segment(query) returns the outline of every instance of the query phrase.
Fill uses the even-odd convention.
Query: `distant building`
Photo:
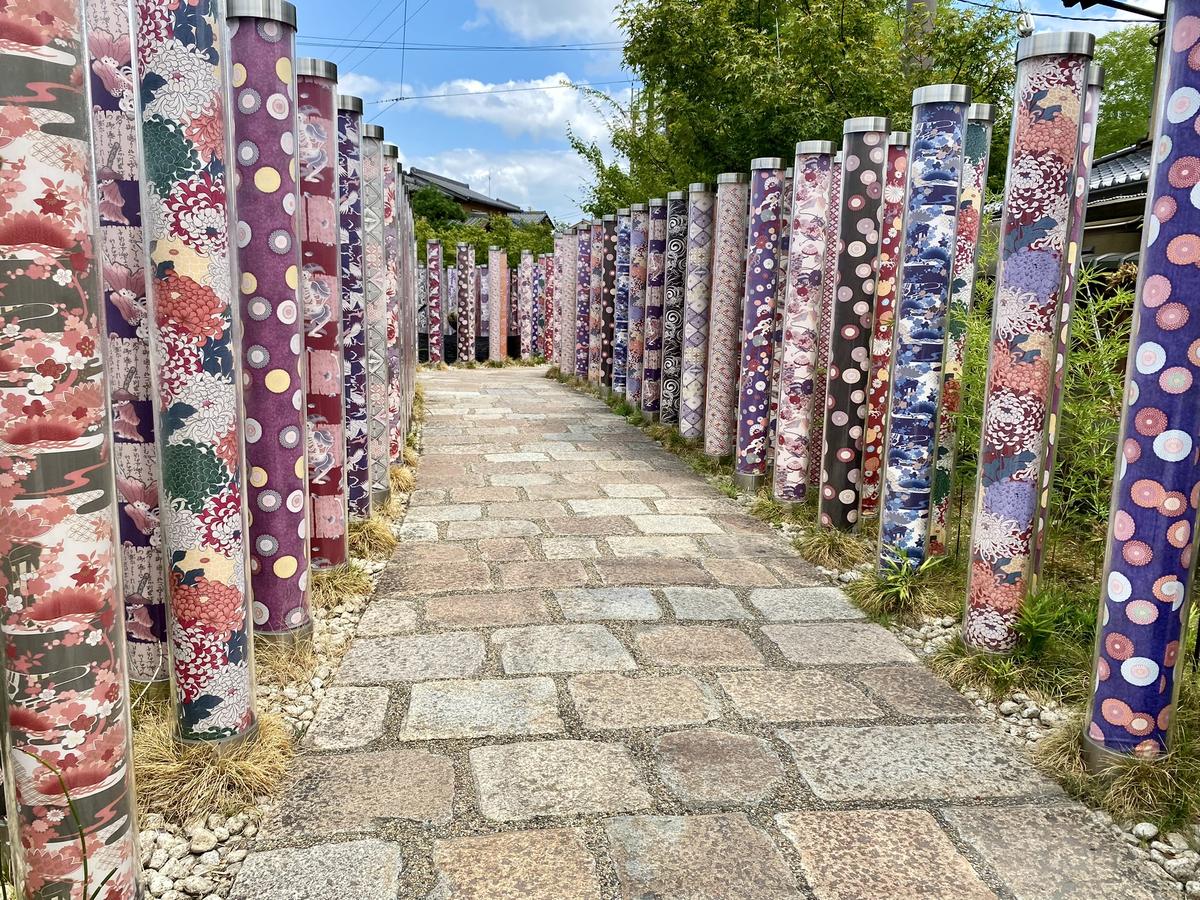
[[[414,190],[429,186],[438,190],[458,203],[466,214],[468,223],[486,223],[491,216],[500,215],[507,216],[519,225],[539,224],[544,223],[551,224],[552,220],[546,212],[524,210],[520,206],[498,198],[492,198],[472,189],[469,184],[418,168],[411,168],[405,177]]]
[[[1082,252],[1084,260],[1106,270],[1116,269],[1126,262],[1137,262],[1140,251],[1151,163],[1151,142],[1147,140],[1096,159],[1093,165]]]

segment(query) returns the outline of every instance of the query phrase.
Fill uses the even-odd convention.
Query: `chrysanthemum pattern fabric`
[[[709,314],[712,287],[714,195],[709,191],[691,191],[688,200],[688,244],[686,265],[685,308],[682,342],[682,349],[679,429],[682,436],[695,441],[703,435],[709,335]]]
[[[667,231],[664,264],[664,296],[661,333],[660,421],[666,424],[677,424],[679,420],[682,356],[683,324],[685,301],[688,224],[688,202],[686,198],[669,198],[667,202]]]
[[[705,454],[719,458],[732,453],[735,447],[737,390],[739,365],[739,334],[742,317],[742,302],[745,283],[747,219],[749,203],[748,184],[744,183],[718,183],[715,210],[714,255],[711,299],[704,439]]]

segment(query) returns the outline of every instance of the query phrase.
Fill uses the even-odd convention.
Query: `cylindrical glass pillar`
[[[664,296],[661,331],[660,384],[660,401],[659,420],[665,424],[678,425],[681,386],[683,325],[685,302],[688,231],[688,196],[686,191],[671,191],[667,196],[666,252],[664,259]]]
[[[533,258],[532,271],[531,309],[530,326],[531,336],[530,351],[532,356],[539,356],[543,327],[544,272],[542,268],[542,258],[539,254]]]
[[[805,499],[808,477],[810,454],[820,452],[810,444],[814,421],[814,387],[826,256],[835,252],[828,245],[828,222],[831,201],[833,144],[822,140],[797,143],[794,168],[788,274],[785,293],[781,368],[778,387],[778,417],[774,461],[773,496],[781,502],[798,503]]]
[[[428,327],[428,358],[431,365],[443,362],[443,258],[440,240],[427,240],[426,247],[427,290],[426,295]]]
[[[370,485],[373,509],[378,509],[387,504],[390,498],[388,419],[388,390],[386,353],[387,331],[387,264],[385,246],[384,160],[383,154],[384,130],[381,126],[365,123],[362,127],[362,173],[364,288],[366,320],[366,351],[369,459]]]
[[[456,299],[457,363],[464,364],[474,360],[474,335],[473,330],[475,314],[474,309],[474,252],[470,244],[461,242],[456,246],[456,262],[455,277]]]
[[[243,738],[256,728],[250,619],[245,552],[239,390],[242,366],[233,340],[237,309],[231,277],[227,128],[224,116],[226,79],[233,68],[226,57],[224,10],[219,2],[174,8],[169,0],[138,0],[135,28],[140,69],[139,110],[145,178],[143,185],[144,236],[152,288],[149,310],[159,462],[164,557],[167,565],[168,611],[177,735],[183,741],[220,741]],[[181,103],[179,84],[194,84],[197,56],[204,56],[206,74]]]
[[[301,244],[307,378],[306,401],[311,565],[318,570],[348,562],[345,475],[344,382],[341,320],[337,164],[336,95],[337,69],[332,62],[302,57],[297,62],[300,196],[303,209]]]
[[[385,142],[383,146],[384,168],[384,237],[386,268],[386,294],[387,308],[385,353],[388,385],[388,465],[399,463],[405,441],[402,407],[403,377],[401,370],[401,281],[403,264],[400,241],[401,223],[400,192],[399,175],[397,171],[399,150],[395,143]]]
[[[1053,372],[1053,357],[1062,293],[1077,248],[1070,244],[1070,203],[1077,167],[1078,144],[1094,35],[1081,32],[1054,32],[1035,35],[1019,42],[1009,166],[1001,231],[971,543],[971,559],[963,633],[969,646],[993,652],[1009,652],[1018,640],[1015,624],[1029,588],[1032,542]]]
[[[574,375],[576,330],[578,250],[578,237],[574,231],[568,231],[561,236],[561,262],[556,267],[558,283],[558,292],[562,301],[562,308],[559,339],[559,371],[565,376]]]
[[[961,182],[964,168],[964,136],[971,89],[963,85],[937,84],[916,89],[913,96],[912,134],[900,286],[897,295],[888,407],[884,476],[879,542],[879,564],[907,561],[914,566],[926,559],[930,506],[942,380],[942,365],[947,307],[950,295]]]
[[[747,243],[737,413],[737,444],[734,472],[735,485],[753,494],[761,486],[767,467],[767,433],[770,403],[776,307],[779,282],[784,170],[781,158],[757,158],[751,162],[748,237]]]
[[[645,306],[647,283],[647,261],[649,230],[648,206],[642,203],[633,203],[630,208],[630,264],[628,341],[626,375],[626,400],[636,410],[641,411],[645,340]]]
[[[733,453],[735,448],[739,367],[740,334],[745,283],[747,219],[749,204],[749,189],[747,176],[741,173],[724,173],[718,176],[716,193],[713,268],[711,294],[704,436],[704,451],[711,457],[718,458]]]
[[[485,361],[490,358],[490,350],[489,287],[488,283],[489,277],[487,264],[476,266],[474,286],[476,301],[474,305],[474,324],[475,346],[476,352],[473,358],[477,361]]]
[[[696,440],[703,436],[709,330],[709,311],[711,299],[713,255],[713,215],[715,198],[710,185],[695,182],[688,187],[688,241],[685,280],[685,307],[682,342],[679,430],[683,437]]]
[[[665,299],[665,262],[667,227],[667,209],[665,200],[657,198],[649,201],[647,241],[647,279],[643,323],[644,332],[641,398],[641,408],[644,415],[652,421],[658,421],[660,412],[662,329],[662,318]]]
[[[613,354],[613,343],[615,328],[616,284],[617,218],[615,214],[603,216],[603,254],[601,280],[601,388],[607,391],[611,390],[612,384]]]
[[[602,356],[603,326],[602,302],[603,258],[603,219],[593,219],[589,230],[590,254],[590,263],[588,296],[589,310],[589,346],[587,379],[590,384],[599,387]]]
[[[574,375],[580,379],[587,380],[590,361],[591,281],[591,225],[578,225],[577,230],[577,273],[576,286],[575,360]]]
[[[614,393],[622,397],[626,395],[628,364],[628,346],[631,218],[629,208],[618,209],[617,220],[616,266],[616,285],[614,309],[613,352],[613,367],[612,388]]]
[[[859,518],[859,497],[869,352],[878,258],[888,122],[885,117],[862,117],[847,120],[844,126],[843,159],[843,185],[839,223],[838,278],[831,315],[831,342],[827,380],[819,518],[823,526],[851,531]]]
[[[773,345],[767,423],[766,456],[769,475],[774,460],[774,450],[778,412],[778,392],[777,387],[781,373],[782,355],[783,322],[790,255],[791,210],[794,168],[788,167],[784,171],[781,205],[781,226],[778,255],[779,259],[779,271],[777,277],[777,295],[772,337]]]
[[[116,256],[131,267],[126,288],[101,275],[99,253],[117,237],[107,232],[97,241],[99,222],[118,224],[123,212],[137,216],[135,203],[126,208],[120,181],[136,192],[138,162],[111,152],[93,171],[87,90],[82,90],[88,63],[82,4],[67,2],[43,18],[41,4],[6,8],[0,63],[5,215],[0,223],[0,470],[0,594],[4,599],[0,631],[3,642],[3,744],[6,816],[12,864],[5,878],[27,900],[68,900],[104,890],[106,900],[135,900],[140,896],[136,812],[133,793],[124,618],[118,572],[112,433],[107,406],[102,327],[105,292],[124,290],[131,314],[144,293],[141,259]],[[92,53],[106,41],[129,48],[128,10],[113,3],[87,23]],[[114,147],[127,126],[112,120],[97,148]],[[98,212],[94,174],[101,183]]]
[[[517,275],[518,281],[518,319],[520,330],[520,358],[527,361],[530,357],[532,348],[533,262],[531,251],[522,249],[520,257]]]
[[[99,242],[108,337],[107,367],[112,415],[125,627],[127,631],[129,679],[139,683],[164,682],[169,679],[164,573],[161,545],[158,468],[153,408],[149,335],[146,326],[147,281],[141,226],[141,162],[138,158],[133,85],[127,77],[105,77],[113,59],[128,63],[132,38],[129,5],[119,0],[103,0],[87,5],[92,137],[99,204]]]
[[[1102,591],[1090,715],[1084,742],[1090,765],[1097,767],[1127,756],[1154,758],[1172,749],[1172,728],[1178,695],[1195,569],[1194,545],[1200,494],[1200,474],[1195,447],[1200,430],[1200,409],[1193,386],[1200,369],[1200,281],[1195,274],[1200,252],[1200,211],[1197,207],[1200,176],[1200,1],[1177,0],[1169,5],[1160,58],[1154,149],[1123,410]]]
[[[298,136],[294,74],[296,10],[287,0],[229,0],[226,10],[233,77],[233,112],[231,122],[236,152],[237,257],[243,297],[241,315],[244,426],[250,542],[249,557],[255,634],[295,637],[312,631],[309,604],[308,502],[305,328],[300,289],[301,245],[297,156]]]
[[[538,351],[543,358],[551,361],[555,358],[554,351],[555,326],[557,321],[555,271],[556,260],[554,254],[542,254],[540,258],[540,280],[542,295],[540,307],[541,313],[542,333],[539,338]]]
[[[808,443],[811,450],[808,478],[809,487],[818,488],[821,480],[824,422],[827,398],[828,369],[831,346],[831,330],[834,293],[838,277],[840,212],[843,181],[842,150],[835,152],[831,173],[831,186],[829,212],[827,220],[827,252],[825,258],[825,270],[823,274],[820,319],[817,343],[817,365],[814,384],[814,414],[812,434]]]
[[[506,324],[503,319],[504,305],[502,298],[506,292],[508,277],[507,254],[498,246],[490,246],[488,253],[489,335],[489,360],[500,362],[506,358]]]
[[[338,176],[342,337],[346,491],[349,516],[354,519],[368,519],[371,514],[366,355],[366,316],[363,271],[363,223],[361,130],[363,106],[361,98],[338,94]],[[437,308],[436,295],[431,302],[431,317]]]
[[[909,159],[909,133],[894,131],[888,136],[887,161],[881,219],[882,223],[870,355],[869,381],[867,397],[868,407],[864,440],[862,472],[863,476],[860,513],[865,518],[878,512],[882,481],[883,445],[886,432],[893,350],[893,332],[904,232]]]

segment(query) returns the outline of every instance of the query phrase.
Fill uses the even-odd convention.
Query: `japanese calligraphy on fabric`
[[[363,276],[363,221],[361,171],[361,113],[338,105],[338,177],[341,268],[342,328],[346,453],[345,461],[348,510],[352,518],[365,519],[371,515],[366,362],[366,315]]]
[[[644,321],[647,280],[647,259],[649,228],[649,217],[644,204],[636,204],[631,208],[630,225],[630,267],[629,312],[626,385],[626,398],[630,405],[639,410],[641,406],[644,357],[645,329]]]
[[[686,273],[688,242],[688,201],[685,195],[668,197],[667,204],[666,251],[664,259],[664,283],[661,334],[660,421],[667,424],[678,424],[679,416],[682,364],[682,348],[685,305]]]
[[[693,441],[703,435],[709,327],[709,309],[711,300],[713,253],[713,217],[714,197],[711,191],[693,187],[688,197],[688,243],[686,265],[685,304],[682,344],[679,428],[681,435]]]
[[[739,364],[739,334],[742,316],[742,302],[745,283],[747,219],[749,203],[748,185],[744,180],[730,181],[718,180],[716,200],[713,273],[709,327],[709,343],[704,438],[705,454],[720,458],[735,450],[737,391]]]
[[[647,283],[644,308],[644,335],[641,398],[641,408],[643,413],[656,418],[660,411],[662,324],[665,284],[665,261],[667,226],[667,208],[664,202],[650,204],[648,222],[647,245]]]

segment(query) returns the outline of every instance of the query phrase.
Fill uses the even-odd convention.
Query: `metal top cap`
[[[399,153],[399,149],[396,144],[389,142],[383,142],[383,156],[385,157],[398,158]]]
[[[602,227],[603,223],[603,218],[593,218],[591,221],[591,228]]]
[[[912,97],[912,106],[916,106],[931,103],[961,103],[966,104],[970,102],[972,92],[970,86],[959,84],[946,83],[922,86],[914,90]]]
[[[459,249],[464,249],[470,247],[469,242],[459,242],[455,245]]]
[[[756,158],[751,161],[750,170],[775,169],[782,168],[782,159],[778,157],[766,157],[764,158]]]
[[[813,140],[799,141],[795,147],[795,154],[831,154],[835,151],[833,143],[829,141]]]
[[[889,130],[889,118],[880,116],[868,116],[864,117],[857,117],[845,120],[843,127],[843,134],[871,132],[885,132]]]
[[[734,173],[722,173],[717,176],[717,184],[739,184],[748,182],[748,177],[745,173],[738,172]]]
[[[489,247],[489,251],[498,251],[502,249],[500,246],[496,245],[490,245]]]
[[[667,194],[667,200],[679,200],[686,199],[687,193],[686,191],[672,191]]]
[[[577,225],[576,230],[576,234],[590,234],[591,225],[587,223]]]
[[[299,57],[296,61],[296,75],[301,76],[307,76],[327,79],[336,82],[338,78],[338,72],[336,64],[328,60],[309,57]]]
[[[1055,31],[1038,33],[1022,39],[1018,43],[1016,53],[1016,62],[1039,56],[1066,54],[1078,54],[1090,57],[1094,54],[1095,37],[1092,33],[1079,31]]]
[[[1089,68],[1088,79],[1088,85],[1097,87],[1101,89],[1105,88],[1105,71],[1103,65],[1093,62]]]
[[[689,183],[688,192],[707,192],[711,191],[711,185],[703,182],[697,182],[693,183]]]
[[[362,128],[362,137],[372,139],[383,140],[385,132],[383,127],[379,125],[370,123],[365,123]]]
[[[338,94],[336,100],[338,110],[345,110],[362,114],[364,110],[364,106],[362,98],[355,96]]]
[[[990,123],[994,121],[995,117],[995,108],[993,104],[985,103],[975,103],[970,106],[968,110],[968,120],[972,121]]]
[[[839,165],[843,163],[844,152],[840,150],[835,153],[834,158],[834,163]]]
[[[905,147],[909,145],[910,141],[910,136],[909,132],[903,131],[891,131],[888,136],[887,145],[892,146]]]
[[[789,166],[785,170],[785,177],[790,179],[794,177],[794,168]]]
[[[615,223],[617,218],[616,214],[609,214],[603,216],[602,221],[604,223]]]
[[[649,206],[653,207],[658,206],[665,206],[665,198],[651,198],[649,201]]]
[[[628,217],[631,213],[630,208],[619,208],[616,214],[620,217]]]
[[[289,26],[295,30],[297,26],[297,16],[296,7],[286,0],[229,0],[226,10],[226,19],[241,18],[255,18],[273,20]]]
[[[647,211],[647,203],[633,203],[630,207],[630,212],[643,212]]]

